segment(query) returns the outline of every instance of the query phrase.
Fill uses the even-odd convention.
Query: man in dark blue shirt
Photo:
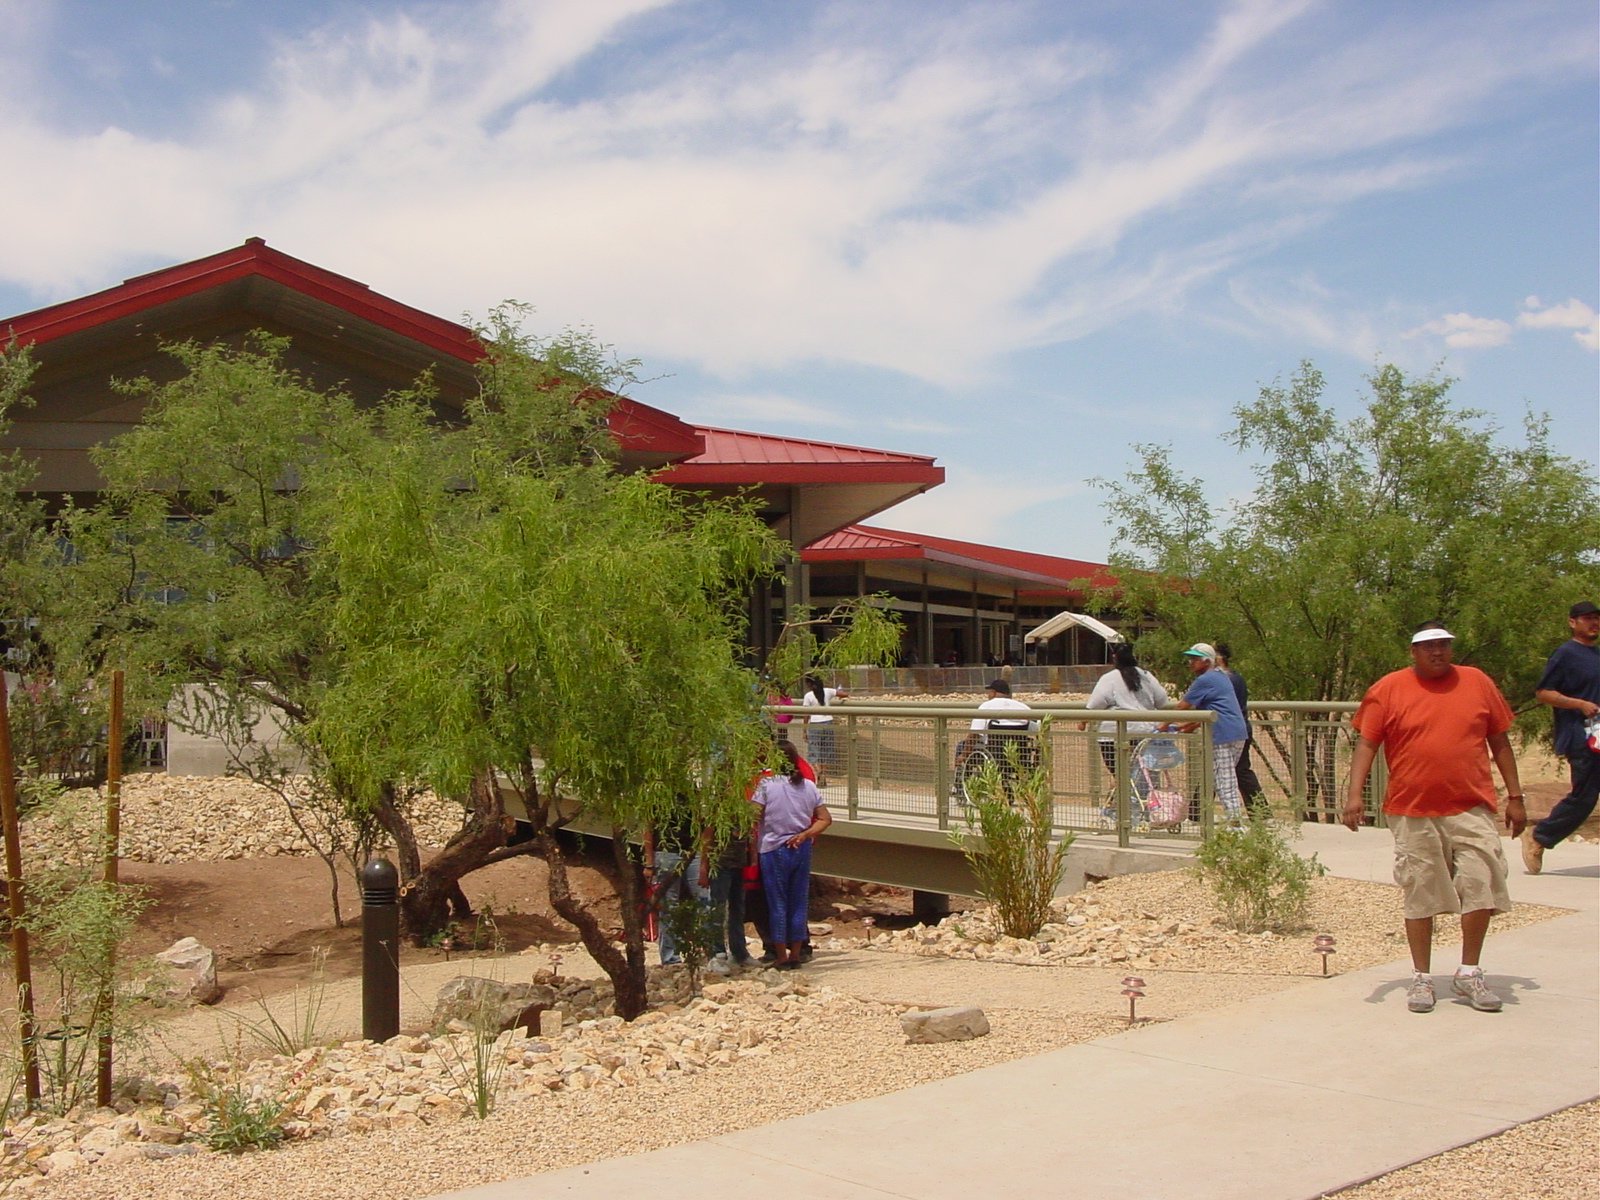
[[[1571,606],[1568,621],[1573,635],[1550,656],[1535,693],[1536,699],[1554,710],[1555,751],[1566,758],[1570,768],[1571,790],[1543,820],[1527,829],[1523,838],[1523,857],[1527,873],[1538,874],[1542,869],[1544,852],[1575,832],[1592,815],[1600,790],[1600,752],[1588,744],[1585,723],[1600,712],[1600,607],[1588,600]]]

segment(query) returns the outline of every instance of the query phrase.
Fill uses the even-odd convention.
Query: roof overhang
[[[655,477],[674,486],[715,495],[741,494],[753,497],[796,547],[800,547],[888,508],[943,482],[945,472],[928,457],[844,445],[700,426],[706,449],[699,455],[666,468]]]

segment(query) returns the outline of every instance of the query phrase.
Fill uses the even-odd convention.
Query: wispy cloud
[[[380,10],[281,37],[262,76],[193,99],[192,120],[157,138],[108,123],[91,134],[65,131],[14,84],[0,93],[14,184],[0,192],[0,226],[29,232],[9,242],[0,275],[51,300],[116,275],[231,245],[250,233],[443,312],[478,311],[507,296],[529,298],[560,323],[589,323],[635,354],[681,360],[738,385],[762,370],[821,360],[862,364],[953,386],[972,386],[1003,356],[1185,306],[1209,289],[1232,289],[1239,319],[1367,359],[1383,328],[1361,314],[1283,302],[1283,281],[1237,282],[1237,274],[1349,203],[1421,187],[1472,162],[1428,142],[1509,93],[1594,68],[1587,27],[1488,5],[1466,29],[1448,16],[1338,26],[1340,8],[1299,0],[1243,0],[1218,6],[1192,46],[1152,42],[1149,55],[1063,29],[1053,5],[995,5],[912,22],[849,4],[727,10],[729,30],[699,28],[719,12],[660,0],[501,2]],[[1449,345],[1494,334],[1462,325],[1436,330]],[[76,36],[35,18],[27,41]],[[776,413],[778,397],[749,396],[749,419]],[[739,23],[763,20],[779,34],[759,38]]]
[[[1051,530],[1041,517],[1040,535],[1025,546],[1001,533],[1018,522],[1018,518],[1033,510],[1068,499],[1090,497],[1093,488],[1086,480],[1030,484],[1012,479],[1002,481],[979,471],[953,464],[947,467],[946,480],[940,487],[902,503],[872,518],[873,523],[895,528],[938,531],[943,536],[980,543],[1005,545],[1017,549],[1040,549],[1051,544]],[[1059,549],[1043,552],[1062,553]]]

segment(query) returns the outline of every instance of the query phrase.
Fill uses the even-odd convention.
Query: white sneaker
[[[1503,1004],[1502,998],[1488,989],[1480,967],[1463,968],[1456,973],[1452,982],[1452,989],[1455,994],[1467,999],[1474,1010],[1485,1012],[1496,1012],[1501,1011]]]
[[[725,976],[731,973],[731,967],[726,957],[719,954],[711,958],[707,963],[705,969],[708,973]]]

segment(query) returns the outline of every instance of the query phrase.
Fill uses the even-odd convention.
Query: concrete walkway
[[[1190,1200],[1308,1200],[1600,1095],[1600,846],[1587,843],[1549,851],[1544,875],[1529,878],[1513,860],[1510,886],[1515,900],[1575,909],[1573,914],[1490,937],[1484,959],[1491,985],[1507,999],[1501,1014],[1479,1014],[1448,993],[1453,952],[1435,952],[1439,1005],[1431,1015],[1410,1014],[1405,1007],[1406,961],[1336,976],[1195,1015],[798,1118],[674,1148],[454,1193],[456,1200],[499,1200],[653,1194],[667,1187],[707,1200],[797,1197],[837,1200],[970,1200],[975,1196],[1184,1197]],[[1388,832],[1312,826],[1299,846],[1343,877],[1389,882],[1392,851]],[[1085,1094],[1104,1117],[1083,1121]]]

